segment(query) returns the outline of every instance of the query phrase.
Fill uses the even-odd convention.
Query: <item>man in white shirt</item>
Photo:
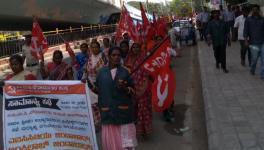
[[[25,42],[23,46],[22,47],[22,56],[23,56],[26,63],[26,69],[30,71],[36,76],[40,75],[39,74],[39,63],[38,59],[33,56],[31,52],[32,51],[31,44],[31,35],[26,35],[25,38]]]
[[[202,34],[201,40],[205,39],[204,38],[206,39],[206,35],[205,37],[206,34],[205,32],[209,21],[210,19],[210,13],[208,11],[207,7],[204,7],[203,13],[202,11],[198,16],[200,16],[196,19],[199,19],[197,20],[201,22],[201,29],[202,33],[201,36]]]
[[[249,65],[251,64],[251,60],[249,47],[245,45],[245,39],[243,33],[244,35],[244,27],[245,21],[249,13],[249,9],[247,7],[243,7],[242,10],[242,15],[238,16],[235,20],[234,28],[238,28],[238,39],[240,43],[241,49],[241,65],[244,66],[245,66],[245,61],[246,53],[248,53],[248,57]]]

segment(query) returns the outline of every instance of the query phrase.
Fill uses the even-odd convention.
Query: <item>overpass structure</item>
[[[119,13],[123,2],[123,0],[0,0],[0,30],[18,30],[25,29],[23,30],[31,29],[32,23],[32,16],[37,16],[39,21],[44,29],[45,30],[53,29],[58,28],[64,28],[64,26],[80,27],[80,25],[97,24],[104,21],[112,14]]]
[[[131,16],[134,20],[141,21],[141,11],[127,4],[128,1],[118,0],[0,0],[0,58],[6,57],[12,54],[21,52],[21,48],[24,41],[22,35],[30,33],[22,31],[32,31],[32,24],[33,16],[37,17],[47,39],[49,46],[56,46],[65,42],[62,40],[75,41],[90,38],[98,35],[99,34],[110,34],[115,32],[116,24],[119,19],[119,16],[122,5],[125,4]],[[11,31],[20,31],[15,35]],[[10,35],[10,36],[2,38],[2,35]],[[151,19],[153,15],[148,15],[149,19]],[[108,21],[112,19],[112,23]],[[106,23],[109,25],[101,25]]]
[[[44,31],[55,30],[53,29],[58,28],[63,29],[71,27],[76,28],[76,27],[85,26],[93,24],[104,24],[106,23],[111,24],[115,23],[119,18],[119,16],[122,5],[132,1],[138,2],[161,3],[165,4],[172,0],[0,0],[0,31],[12,31],[31,30],[32,26],[32,17],[35,16],[37,17]],[[131,15],[134,19],[140,20],[140,12],[134,8],[127,5],[130,9],[128,10],[132,10]]]

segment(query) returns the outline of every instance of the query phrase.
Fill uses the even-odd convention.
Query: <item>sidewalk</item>
[[[199,42],[199,57],[203,90],[203,94],[205,106],[207,129],[209,148],[209,150],[264,150],[264,82],[260,78],[259,72],[261,71],[257,68],[255,77],[250,75],[248,67],[242,67],[240,64],[240,48],[238,43],[233,43],[232,47],[227,47],[227,67],[229,71],[228,75],[222,72],[224,71],[216,69],[212,48],[207,46],[204,42]]]

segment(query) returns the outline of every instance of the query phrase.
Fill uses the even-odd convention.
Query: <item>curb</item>
[[[202,84],[202,88],[204,103],[205,115],[206,127],[208,139],[208,150],[223,150],[223,145],[220,144],[220,137],[221,135],[217,121],[217,120],[214,108],[215,109],[217,109],[217,107],[214,107],[215,105],[212,97],[209,96],[210,87],[207,87],[205,83],[207,82],[206,77],[205,67],[202,66],[203,63],[204,65],[203,61],[205,58],[201,54],[206,52],[202,49],[200,44],[198,42],[198,55],[200,67]]]

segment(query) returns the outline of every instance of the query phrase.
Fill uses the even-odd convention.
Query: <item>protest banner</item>
[[[87,86],[79,81],[30,81],[5,81],[3,100],[3,129],[4,149],[9,150],[26,149],[24,150],[37,149],[48,149],[46,150],[56,149],[71,150],[69,149],[79,150],[83,149],[88,150],[98,150],[94,126],[90,100]]]

